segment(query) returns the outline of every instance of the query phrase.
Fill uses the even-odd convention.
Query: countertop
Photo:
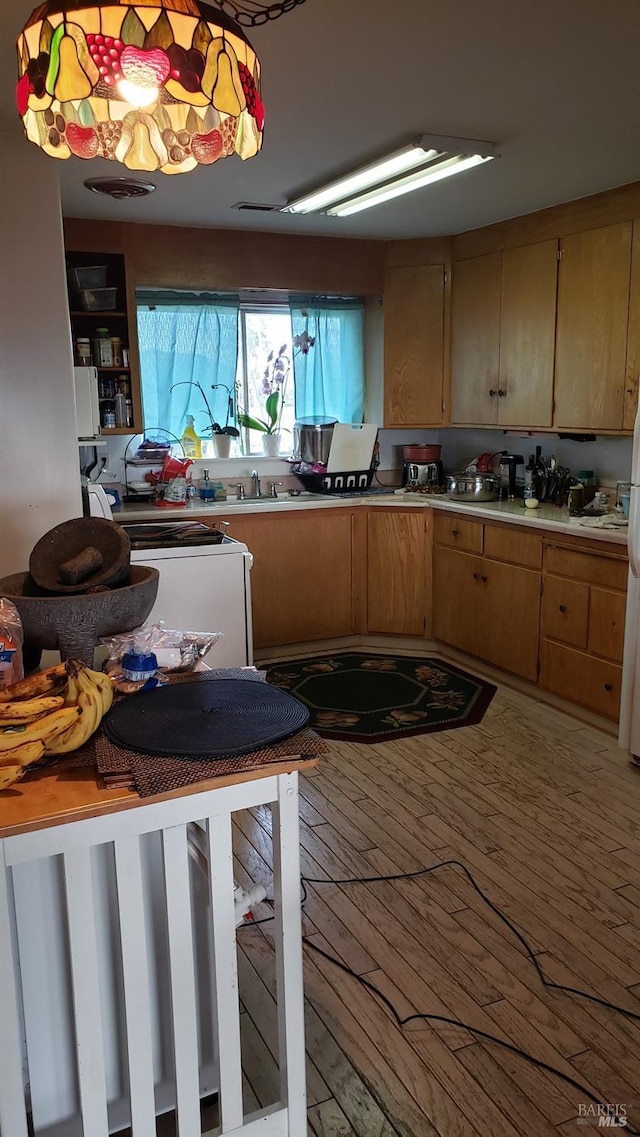
[[[292,497],[285,493],[277,499],[266,498],[238,501],[234,498],[211,504],[195,501],[183,507],[164,508],[143,504],[124,504],[114,515],[115,521],[164,521],[203,517],[221,517],[231,521],[234,515],[265,513],[276,513],[314,509],[367,507],[430,508],[449,511],[484,520],[499,521],[531,528],[627,546],[627,527],[615,525],[598,526],[580,524],[579,519],[570,519],[568,510],[544,503],[536,509],[525,509],[521,501],[490,502],[477,504],[452,500],[446,496],[411,493],[400,490],[385,494],[357,495],[350,497],[304,493]]]
[[[210,778],[165,793],[142,799],[134,790],[121,788],[103,788],[98,783],[93,765],[78,766],[74,761],[75,755],[71,754],[60,762],[48,768],[28,770],[28,778],[0,795],[0,839],[57,825],[115,813],[124,810],[170,800],[239,783],[310,768],[318,764],[318,758],[291,757],[239,773]]]

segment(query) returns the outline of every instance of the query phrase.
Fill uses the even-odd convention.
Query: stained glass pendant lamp
[[[240,23],[223,9],[195,0],[48,0],[35,9],[18,39],[17,107],[28,139],[54,157],[105,158],[119,162],[129,169],[172,174],[183,173],[236,153],[244,160],[256,155],[262,144],[264,110],[260,92],[260,63]]]

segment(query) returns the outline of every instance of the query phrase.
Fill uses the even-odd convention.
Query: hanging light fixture
[[[17,104],[27,138],[53,157],[110,158],[133,170],[182,173],[236,153],[244,160],[256,155],[262,144],[264,109],[260,94],[260,63],[241,26],[227,11],[230,0],[220,0],[220,8],[192,0],[48,0],[33,11],[17,42],[19,76],[16,91]]]

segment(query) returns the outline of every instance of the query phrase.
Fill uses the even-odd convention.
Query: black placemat
[[[185,682],[132,695],[112,708],[103,723],[106,734],[116,745],[141,753],[170,756],[176,758],[224,758],[254,751],[288,737],[307,726],[310,712],[301,702],[284,692],[267,684],[248,680],[221,680],[214,683]]]

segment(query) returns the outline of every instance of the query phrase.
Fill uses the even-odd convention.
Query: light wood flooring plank
[[[331,1099],[308,1109],[308,1119],[311,1132],[318,1137],[356,1137],[355,1132],[336,1101]]]

